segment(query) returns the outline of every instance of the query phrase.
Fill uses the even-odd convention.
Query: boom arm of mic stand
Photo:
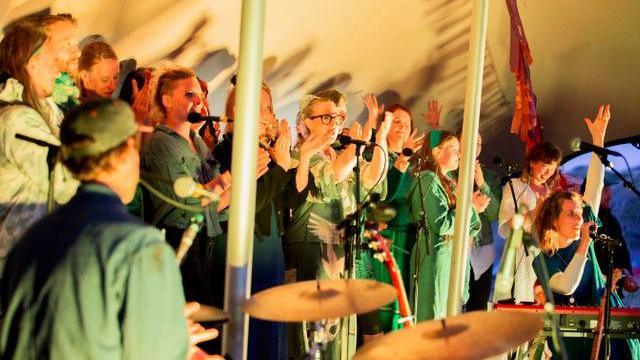
[[[631,190],[634,194],[640,198],[640,192],[633,183],[629,182],[618,170],[613,167],[611,163],[608,159],[607,155],[603,154],[597,154],[599,159],[605,167],[609,169],[623,182],[623,186]]]

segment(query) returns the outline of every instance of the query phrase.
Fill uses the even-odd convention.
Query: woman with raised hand
[[[402,276],[405,287],[409,289],[410,279],[410,254],[415,242],[415,229],[411,223],[409,212],[409,190],[411,183],[411,168],[409,162],[414,153],[419,150],[423,142],[424,134],[418,134],[417,130],[413,128],[411,112],[399,103],[389,107],[388,111],[393,115],[389,133],[387,137],[389,152],[387,180],[387,196],[384,202],[396,210],[396,216],[387,223],[387,227],[381,234],[392,242],[391,250]],[[380,310],[381,329],[386,332],[399,329],[403,326],[398,323],[400,316],[397,302]],[[376,279],[387,283],[391,283],[389,272],[384,264],[378,263],[375,268]]]
[[[344,241],[342,232],[337,229],[337,225],[356,208],[354,192],[356,186],[354,168],[356,161],[355,145],[349,145],[339,154],[330,146],[336,139],[341,129],[344,117],[331,99],[309,95],[302,98],[300,102],[299,121],[308,135],[303,141],[298,143],[296,156],[300,162],[295,187],[290,187],[288,199],[292,215],[286,238],[285,253],[288,269],[295,270],[295,280],[300,281],[316,279],[337,279],[343,277],[345,269]],[[378,128],[375,139],[382,149],[376,147],[369,165],[361,170],[361,187],[363,196],[372,188],[379,192],[383,189],[384,165],[386,154],[386,141],[390,119],[385,119]],[[304,354],[304,336],[301,328],[294,334],[295,347],[290,347],[290,357]],[[339,358],[340,346],[338,338],[332,338],[325,354],[330,358]],[[356,122],[349,132],[352,138],[364,140],[363,130]],[[305,177],[303,171],[306,167],[309,175]]]
[[[503,187],[502,201],[500,206],[498,234],[505,239],[509,236],[512,218],[515,213],[514,196],[519,210],[524,214],[523,228],[525,232],[525,237],[530,237],[533,231],[532,226],[540,206],[546,198],[559,189],[558,184],[558,166],[562,158],[562,153],[556,145],[548,142],[543,142],[535,145],[528,153],[525,159],[524,170],[520,178],[513,179],[513,194],[508,184]],[[531,303],[536,302],[534,287],[537,278],[532,265],[535,254],[527,254],[523,245],[518,250],[516,256],[516,267],[514,277],[513,293],[494,293],[494,301],[505,300],[511,298],[517,303]],[[599,146],[604,146],[604,136],[610,116],[609,106],[601,105],[594,121],[584,119],[591,135],[593,143]],[[585,200],[596,212],[600,201],[602,184],[598,186],[591,186],[585,190]],[[603,178],[604,168],[595,154],[591,160],[587,179]]]
[[[458,168],[459,158],[459,140],[451,131],[432,130],[423,146],[420,155],[416,160],[413,170],[415,178],[410,187],[410,214],[412,222],[417,229],[417,240],[411,254],[412,294],[411,299],[414,303],[414,314],[417,321],[445,318],[451,269],[452,243],[455,222],[456,190],[456,183],[451,173]],[[477,235],[480,228],[479,214],[487,207],[490,198],[477,191],[472,196],[473,207],[470,227],[469,240]],[[468,297],[468,281],[464,281],[463,301],[464,303]],[[466,263],[467,279],[469,275],[469,263]]]

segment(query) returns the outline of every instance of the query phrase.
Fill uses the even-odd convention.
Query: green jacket
[[[455,209],[450,207],[442,184],[434,172],[428,171],[423,171],[414,179],[410,191],[410,214],[412,221],[418,229],[418,237],[412,253],[412,274],[418,281],[411,286],[413,296],[418,291],[416,307],[414,310],[417,321],[442,318],[446,316],[446,306],[451,270],[452,240],[455,224]],[[472,212],[469,237],[473,238],[478,234],[481,224],[477,213],[473,208]],[[465,287],[463,293],[463,303],[468,299],[468,281],[464,281]],[[429,255],[427,255],[427,240],[430,240],[428,249]],[[467,278],[469,274],[469,263],[467,263]],[[426,216],[426,232],[423,223]]]
[[[188,345],[187,327],[183,314],[184,300],[179,270],[173,252],[157,229],[147,226],[129,214],[117,195],[103,185],[90,183],[81,185],[77,195],[66,204],[31,227],[9,256],[6,275],[2,280],[0,336],[0,355],[7,358],[28,359],[185,359]]]
[[[0,277],[2,277],[2,271],[7,254],[30,225],[47,214],[47,198],[49,190],[49,168],[47,163],[48,147],[15,138],[18,133],[54,147],[60,146],[58,135],[62,114],[50,98],[42,104],[50,113],[48,123],[40,114],[30,107],[22,104],[23,86],[10,77],[4,84],[0,84],[0,101],[5,105],[0,107]],[[54,178],[53,195],[56,203],[65,203],[72,197],[76,190],[78,183],[59,162],[54,169]]]

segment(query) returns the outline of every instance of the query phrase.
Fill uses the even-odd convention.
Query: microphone
[[[173,185],[173,189],[176,195],[181,198],[196,198],[205,197],[215,202],[219,201],[219,196],[212,192],[208,191],[203,188],[201,184],[197,184],[191,177],[187,176],[183,176],[176,179]]]
[[[611,150],[583,141],[580,138],[576,137],[571,140],[570,144],[570,148],[574,151],[582,151],[593,152],[600,156],[609,156],[607,155],[623,157],[621,153]]]
[[[414,151],[412,149],[408,148],[403,148],[401,154],[406,157],[411,157],[414,153]]]
[[[494,293],[497,294],[493,296],[498,299],[512,298],[511,291],[514,281],[514,276],[515,264],[517,249],[522,245],[523,232],[524,216],[520,213],[515,213],[512,219],[513,228],[504,248],[499,270],[496,276]]]
[[[181,264],[184,258],[191,246],[197,234],[204,219],[203,214],[197,214],[190,219],[190,224],[184,232],[181,239],[179,246],[176,252],[176,259],[179,265]]]
[[[198,123],[203,121],[210,122],[234,122],[231,118],[215,116],[206,116],[196,112],[190,112],[187,117],[187,121],[191,123]]]
[[[368,146],[372,144],[372,142],[363,140],[354,139],[347,135],[342,134],[338,135],[337,139],[342,145],[346,145],[353,144],[359,146]]]

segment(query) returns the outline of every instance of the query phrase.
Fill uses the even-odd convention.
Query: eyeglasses
[[[337,124],[340,125],[345,122],[345,116],[344,116],[340,114],[333,115],[329,114],[321,114],[323,115],[310,116],[309,118],[313,120],[313,119],[320,118],[322,124],[327,125],[331,124],[332,121],[336,121]]]

